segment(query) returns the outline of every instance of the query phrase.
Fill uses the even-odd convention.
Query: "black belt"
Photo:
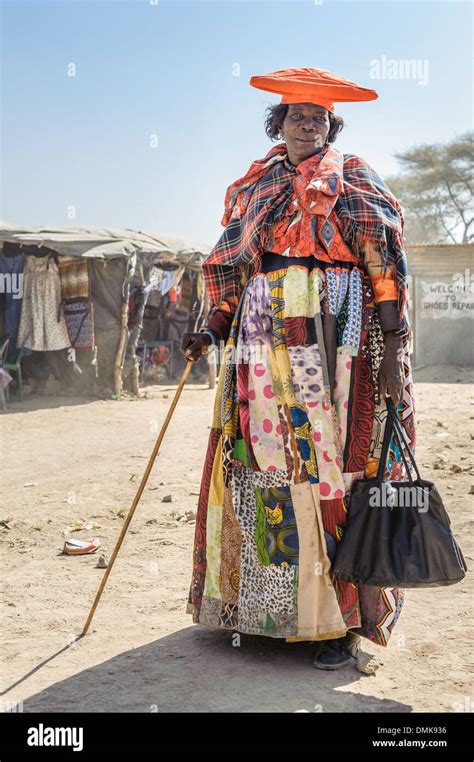
[[[303,266],[310,272],[315,269],[325,270],[327,268],[331,268],[338,267],[347,269],[351,269],[358,263],[335,259],[330,262],[326,262],[318,259],[315,255],[299,256],[293,256],[289,257],[269,251],[265,251],[262,257],[260,271],[265,274],[281,269],[286,269],[291,265],[299,265]]]

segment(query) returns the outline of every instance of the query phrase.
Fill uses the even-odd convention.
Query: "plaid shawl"
[[[403,232],[404,220],[401,206],[380,177],[362,158],[351,154],[343,154],[332,146],[324,148],[295,167],[289,163],[286,146],[280,143],[271,149],[264,158],[254,161],[245,175],[230,185],[226,193],[224,214],[221,222],[225,230],[203,264],[203,271],[212,307],[232,310],[236,308],[241,292],[241,269],[246,267],[248,276],[260,270],[261,257],[265,251],[273,251],[289,256],[302,256],[317,252],[316,256],[331,261],[338,233],[356,257],[361,257],[361,244],[365,239],[378,242],[383,258],[385,270],[390,269],[396,278],[398,286],[400,315],[404,318],[407,295],[407,268]]]

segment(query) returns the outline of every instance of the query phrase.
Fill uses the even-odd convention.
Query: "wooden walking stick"
[[[81,634],[78,639],[86,635],[103,591],[108,579],[119,551],[128,528],[146,484],[168,425],[173,413],[190,370],[193,364],[193,360],[188,360],[186,367],[183,373],[171,405],[169,409],[146,468],[130,509],[123,526],[118,540],[111,557],[110,562],[106,570],[98,590],[93,604]]]

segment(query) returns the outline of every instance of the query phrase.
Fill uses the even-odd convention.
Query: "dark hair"
[[[268,137],[273,141],[280,139],[280,131],[288,110],[288,104],[273,104],[266,108],[265,127],[265,131]],[[338,135],[344,127],[344,122],[343,118],[328,111],[330,126],[327,138],[327,143],[333,143]]]

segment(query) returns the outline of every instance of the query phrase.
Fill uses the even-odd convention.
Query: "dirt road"
[[[361,675],[353,667],[328,674],[312,668],[313,645],[242,635],[239,648],[233,645],[232,633],[194,625],[185,610],[190,578],[194,522],[188,512],[195,511],[215,392],[203,384],[185,386],[154,469],[94,619],[89,636],[68,647],[82,628],[104,571],[96,568],[100,552],[109,558],[177,385],[148,390],[146,399],[120,401],[33,397],[21,404],[12,402],[1,420],[3,498],[0,516],[11,527],[0,526],[3,586],[2,617],[2,689],[11,688],[1,698],[3,710],[20,701],[24,711],[296,711],[474,711],[474,694],[468,678],[471,669],[472,577],[453,587],[407,592],[405,606],[387,650],[363,640],[365,650],[383,663],[374,676]],[[474,411],[469,373],[458,368],[423,369],[415,378],[418,427],[417,458],[423,477],[436,480],[469,567],[474,565],[468,530],[472,528],[472,438]],[[66,530],[81,520],[93,526],[72,536],[100,538],[101,550],[92,556],[68,557],[61,554]],[[170,494],[173,502],[162,502]]]

